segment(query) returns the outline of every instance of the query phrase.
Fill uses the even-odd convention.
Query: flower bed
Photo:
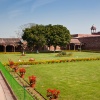
[[[77,58],[73,59],[75,58],[69,59],[64,59],[60,60],[62,59],[58,60],[52,60],[38,61],[30,61],[24,62],[26,61],[20,62],[13,63],[15,62],[11,61],[10,60],[9,64],[7,63],[3,65],[7,66],[10,66],[12,69],[14,67],[14,63],[16,65],[33,65],[42,64],[46,64],[59,63],[71,62],[84,61],[89,61],[96,60],[100,60],[100,57],[97,57],[93,58]]]

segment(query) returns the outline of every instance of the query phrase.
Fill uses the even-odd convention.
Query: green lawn
[[[25,78],[28,82],[28,77],[31,75],[35,75],[37,78],[36,86],[36,90],[39,91],[46,99],[46,90],[49,88],[53,89],[55,88],[61,91],[60,92],[59,100],[99,100],[100,98],[100,61],[81,61],[79,62],[71,62],[61,63],[47,64],[31,65],[28,67],[26,67],[26,71]],[[13,60],[14,61],[18,61],[19,58],[22,62],[22,60],[27,61],[30,59],[28,58],[35,58],[36,61],[44,60],[57,59],[61,59],[78,58],[95,57],[100,57],[100,53],[82,52],[73,52],[73,56],[69,57],[55,57],[56,53],[49,53],[31,54],[26,54],[26,56],[21,56],[21,54],[0,54],[0,61],[3,63],[8,62],[8,58]]]
[[[100,100],[100,61],[86,61],[84,62],[79,62],[63,63],[51,64],[33,65],[25,69],[27,70],[25,79],[28,81],[28,76],[33,75],[35,75],[37,78],[36,88],[45,98],[46,96],[46,90],[49,88],[53,89],[55,88],[61,91],[60,95],[59,100]]]
[[[100,53],[85,52],[72,52],[72,56],[70,57],[56,57],[57,53],[44,53],[34,54],[36,53],[30,54],[26,54],[25,56],[21,56],[21,54],[20,53],[16,54],[17,53],[13,54],[12,53],[10,54],[0,54],[0,60],[3,64],[4,63],[8,62],[8,59],[10,59],[14,61],[15,62],[17,62],[19,58],[21,61],[25,60],[23,61],[27,61],[31,58],[35,58],[36,61],[45,60],[61,59],[77,58],[81,58],[92,57],[100,57]]]

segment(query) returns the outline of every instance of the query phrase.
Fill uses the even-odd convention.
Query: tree
[[[48,46],[53,45],[54,47],[54,52],[56,50],[56,46],[61,46],[59,47],[66,46],[70,41],[70,37],[71,39],[70,33],[68,29],[62,25],[53,25],[53,27],[50,23],[50,25],[47,25],[46,28],[47,32],[46,36],[47,40],[47,44]]]
[[[48,25],[46,25],[45,28],[45,34],[46,32],[45,36],[46,40],[46,44],[49,48],[50,50],[50,46],[52,46],[51,36],[52,30],[52,25],[50,24]]]
[[[22,54],[24,57],[25,54],[25,50],[27,46],[27,41],[25,41],[21,40]]]
[[[29,28],[25,28],[23,31],[23,35],[22,36],[23,40],[26,40],[28,42],[28,46],[32,48],[30,49],[36,48],[36,50],[40,49],[38,48],[43,46],[46,45],[49,47],[53,45],[54,47],[54,51],[56,50],[56,46],[61,46],[59,47],[64,46],[66,46],[70,41],[70,37],[71,39],[70,33],[68,29],[62,25],[51,25],[51,24],[44,26],[45,25],[40,25],[36,24],[36,25]]]
[[[35,23],[28,23],[20,26],[18,31],[15,31],[18,38],[21,38],[23,34],[23,30],[26,30],[24,29],[29,28],[36,25]]]
[[[29,28],[27,28],[24,30],[23,31],[24,35],[23,33],[22,38],[28,42],[28,46],[31,47],[35,48],[38,52],[39,47],[41,47],[45,45],[46,43],[45,34],[44,36],[45,32],[45,27],[42,25],[36,25],[34,26],[33,26]]]

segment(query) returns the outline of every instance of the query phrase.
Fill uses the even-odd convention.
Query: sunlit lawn
[[[61,91],[60,95],[59,100],[100,100],[100,61],[86,61],[84,62],[73,62],[67,63],[47,64],[37,65],[33,65],[27,68],[27,72],[25,76],[26,76],[25,78],[28,82],[28,76],[33,75],[37,76],[36,89],[37,90],[45,97],[46,97],[46,90],[49,88],[53,89],[55,88]]]
[[[20,58],[21,61],[25,60],[23,61],[27,61],[31,58],[34,58],[36,61],[45,60],[61,59],[77,58],[81,58],[92,57],[100,57],[100,53],[96,53],[86,52],[72,52],[72,56],[70,57],[56,57],[57,53],[44,53],[34,54],[36,53],[30,54],[26,54],[25,56],[21,56],[21,54],[20,53],[16,54],[17,53],[13,54],[12,53],[10,54],[0,54],[0,61],[3,63],[8,62],[8,59],[10,59],[14,61],[15,62],[17,62]]]
[[[53,89],[55,88],[61,91],[60,92],[59,100],[99,100],[100,98],[100,61],[81,61],[79,62],[69,62],[63,63],[47,64],[31,65],[27,67],[25,67],[26,69],[25,79],[28,81],[28,77],[31,75],[35,75],[37,78],[36,86],[36,90],[39,91],[46,99],[46,90],[49,88]],[[28,58],[35,58],[35,60],[44,60],[57,59],[61,59],[78,58],[95,57],[100,57],[100,53],[79,52],[73,52],[73,56],[69,57],[58,57],[54,56],[57,54],[53,53],[49,53],[43,54],[45,53],[35,54],[26,54],[26,56],[21,56],[21,54],[0,54],[0,58],[1,62],[8,62],[8,58],[12,59],[14,61],[18,61],[18,59],[19,59],[27,61],[30,59]]]

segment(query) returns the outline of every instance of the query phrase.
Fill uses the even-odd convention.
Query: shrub
[[[66,53],[66,51],[62,51],[55,56],[59,57],[63,57],[66,56],[64,57],[72,56],[72,53]]]

